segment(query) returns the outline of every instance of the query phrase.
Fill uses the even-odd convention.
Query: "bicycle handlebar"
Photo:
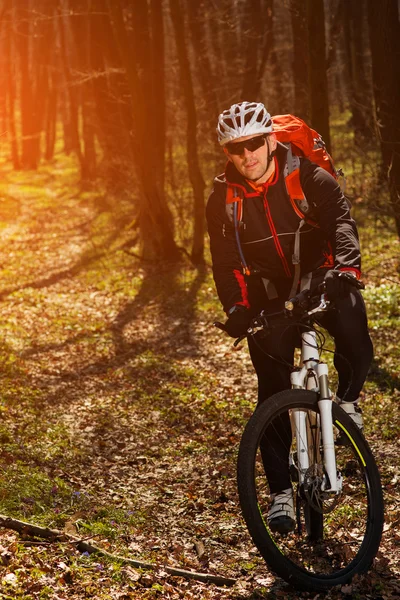
[[[326,294],[326,285],[323,281],[317,288],[318,293],[312,296],[309,290],[301,292],[294,297],[286,301],[284,310],[277,313],[266,315],[264,310],[258,315],[252,319],[246,333],[236,339],[233,345],[236,347],[243,339],[260,331],[264,331],[271,329],[270,320],[274,317],[285,316],[291,319],[295,313],[299,321],[305,317],[310,317],[322,312],[326,312],[329,308],[331,303]],[[337,275],[345,277],[348,282],[357,289],[365,289],[365,284],[361,281],[343,272]],[[225,324],[215,321],[214,326],[226,332]]]

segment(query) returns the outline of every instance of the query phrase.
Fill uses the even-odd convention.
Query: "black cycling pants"
[[[318,323],[334,338],[335,344],[334,364],[338,372],[339,380],[337,394],[342,400],[353,401],[357,399],[367,376],[373,356],[373,347],[368,331],[366,310],[362,296],[358,290],[352,290],[347,297],[336,301],[336,307],[322,316]],[[264,339],[250,338],[249,343],[250,356],[258,377],[258,403],[262,402],[281,390],[290,389],[290,374],[293,362],[295,347],[300,345],[300,331],[295,327],[284,323],[271,331],[271,335]],[[279,427],[267,431],[261,444],[261,448],[265,470],[269,481],[271,492],[277,492],[290,487],[288,456],[291,439],[291,429],[288,415],[284,415],[280,420]],[[266,308],[267,313],[278,309],[276,305]]]

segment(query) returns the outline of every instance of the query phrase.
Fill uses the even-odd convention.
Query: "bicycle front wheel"
[[[383,526],[383,497],[378,469],[367,442],[349,416],[336,403],[332,404],[334,435],[337,440],[340,434],[341,445],[335,447],[337,466],[343,481],[342,489],[338,494],[327,493],[320,487],[324,477],[323,458],[323,449],[319,435],[319,414],[316,393],[303,390],[287,390],[274,395],[258,407],[246,426],[240,445],[238,459],[238,485],[240,504],[248,529],[255,544],[266,562],[275,573],[299,589],[321,591],[349,581],[354,575],[368,570],[379,548]],[[282,461],[289,461],[296,506],[296,530],[288,534],[273,533],[266,522],[271,495],[261,456],[260,443],[268,444],[268,437],[276,437],[282,430],[282,420],[300,411],[306,414],[309,461],[309,466],[305,471],[299,467],[295,435],[292,440],[289,457],[276,456],[276,469],[286,468]]]

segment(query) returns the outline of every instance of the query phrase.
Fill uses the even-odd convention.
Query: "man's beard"
[[[256,182],[263,177],[266,173],[271,163],[271,159],[267,164],[266,168],[263,173],[255,178],[247,178],[249,181]]]
[[[255,178],[247,178],[248,180],[256,183],[259,180],[264,177],[270,166],[275,155],[275,151],[274,149],[271,153],[270,148],[268,142],[266,142],[268,145],[268,149],[267,164],[265,169],[263,173],[259,176]]]

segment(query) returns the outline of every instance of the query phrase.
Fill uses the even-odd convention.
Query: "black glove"
[[[228,314],[228,320],[224,323],[224,328],[230,337],[234,338],[238,338],[246,333],[250,323],[251,317],[248,309],[241,305],[235,305]]]
[[[354,287],[358,287],[357,283],[357,279],[347,272],[333,269],[327,272],[324,279],[326,286],[326,291],[329,299],[345,298],[350,292]]]

